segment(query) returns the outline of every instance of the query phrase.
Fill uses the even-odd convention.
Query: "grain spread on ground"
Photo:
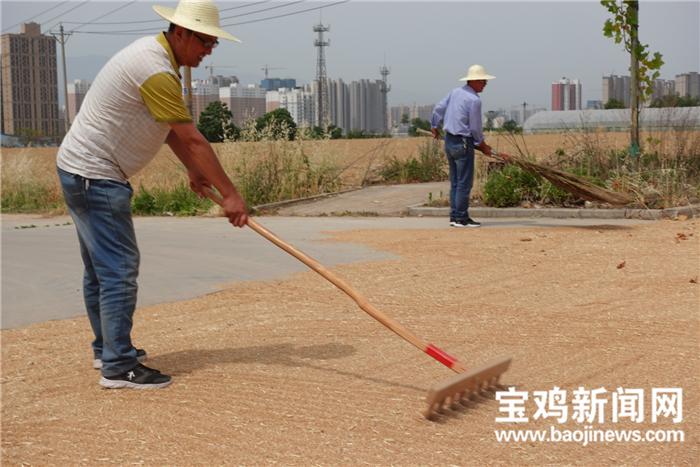
[[[135,343],[148,349],[151,365],[174,376],[174,385],[162,391],[102,390],[91,364],[89,327],[85,318],[55,321],[2,332],[2,463],[11,464],[95,465],[101,463],[165,465],[257,464],[312,465],[397,464],[401,465],[585,463],[591,465],[697,464],[699,456],[699,392],[700,221],[691,219],[630,226],[527,228],[361,231],[334,233],[329,241],[358,242],[397,255],[398,259],[351,264],[332,268],[383,310],[416,333],[470,364],[478,364],[498,355],[513,355],[513,363],[502,382],[523,391],[593,389],[682,387],[684,416],[678,425],[666,419],[652,423],[649,412],[641,424],[626,420],[591,425],[602,429],[684,430],[684,443],[598,443],[585,447],[577,443],[496,442],[494,429],[583,428],[572,421],[533,420],[520,427],[496,422],[500,404],[490,396],[468,403],[434,423],[421,416],[427,390],[434,383],[451,376],[451,372],[404,342],[360,311],[351,300],[311,271],[277,281],[238,283],[221,292],[192,300],[138,309]]]

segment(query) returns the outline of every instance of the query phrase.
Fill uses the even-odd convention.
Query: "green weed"
[[[405,160],[401,160],[395,157],[391,158],[379,171],[381,178],[385,181],[395,183],[408,183],[421,182],[442,181],[447,179],[447,162],[441,151],[439,143],[432,139],[427,140],[420,146],[418,158],[414,157]]]
[[[182,184],[169,189],[155,188],[149,191],[141,185],[132,200],[132,212],[136,215],[161,215],[192,216],[204,213],[208,211],[213,203],[207,199],[203,199],[190,190],[188,186]]]

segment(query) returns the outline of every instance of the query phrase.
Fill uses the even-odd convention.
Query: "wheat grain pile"
[[[681,387],[684,391],[682,423],[644,421],[638,424],[626,420],[594,426],[606,429],[682,429],[686,435],[683,443],[599,443],[585,447],[575,443],[496,442],[494,429],[581,428],[575,424],[533,419],[523,427],[497,423],[499,404],[490,395],[431,423],[420,415],[428,388],[452,374],[372,320],[344,295],[311,271],[284,280],[235,284],[224,291],[185,302],[163,304],[137,310],[135,342],[149,351],[151,365],[174,376],[174,385],[162,391],[101,390],[97,372],[91,368],[87,319],[79,318],[2,331],[2,464],[77,465],[122,464],[171,465],[273,464],[294,465],[470,465],[481,464],[696,465],[699,457],[700,408],[698,355],[700,310],[700,220],[658,222],[630,227],[528,228],[363,231],[335,233],[330,241],[357,242],[397,255],[398,259],[353,264],[333,268],[385,312],[470,365],[501,355],[513,355],[513,365],[502,381],[524,391],[587,388],[630,388]]]

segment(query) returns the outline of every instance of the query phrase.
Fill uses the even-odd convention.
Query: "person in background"
[[[134,232],[131,209],[132,188],[127,180],[151,161],[163,144],[167,143],[187,169],[192,190],[204,197],[207,188],[215,187],[223,198],[223,213],[235,227],[244,227],[248,219],[246,204],[225,172],[210,145],[197,129],[183,99],[180,66],[195,67],[218,45],[218,38],[239,41],[220,27],[219,9],[211,0],[181,0],[175,9],[154,5],[155,12],[171,23],[167,32],[137,40],[116,54],[99,72],[57,154],[57,168],[65,201],[76,227],[84,267],[83,290],[86,309],[95,338],[92,345],[94,355],[93,366],[101,370],[100,385],[107,388],[162,388],[171,384],[171,377],[140,363],[146,358],[146,351],[133,347],[131,335],[136,299],[140,256]]]
[[[431,119],[431,130],[434,138],[438,140],[440,133],[439,129],[441,125],[444,131],[445,151],[449,166],[450,192],[450,225],[454,227],[481,227],[480,223],[469,218],[469,198],[473,183],[474,169],[474,148],[478,149],[486,155],[492,155],[492,149],[484,140],[482,121],[481,101],[479,95],[494,76],[487,74],[483,66],[476,64],[469,67],[468,72],[460,81],[467,81],[465,85],[454,89],[434,107]]]

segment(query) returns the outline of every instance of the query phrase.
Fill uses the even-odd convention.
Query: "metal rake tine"
[[[424,416],[429,419],[436,413],[435,407],[442,407],[448,399],[453,398],[455,394],[462,393],[472,394],[481,392],[484,387],[490,387],[493,380],[497,380],[509,368],[511,361],[510,357],[499,358],[484,365],[453,377],[432,388],[428,394],[427,401],[428,409],[424,412]]]

